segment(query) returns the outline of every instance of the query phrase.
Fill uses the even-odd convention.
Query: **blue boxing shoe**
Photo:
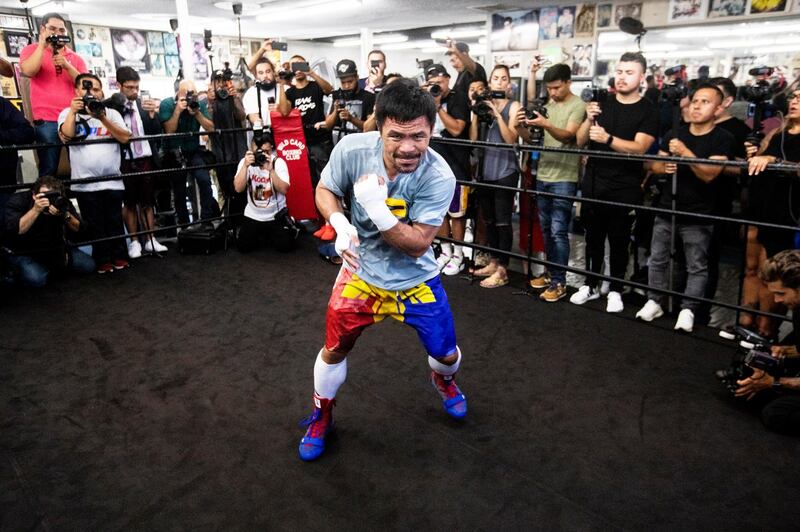
[[[301,421],[300,425],[307,427],[306,434],[301,440],[299,447],[299,456],[304,461],[312,461],[317,459],[325,451],[325,439],[334,426],[332,411],[334,403],[334,399],[329,399],[321,398],[315,392],[314,397],[315,409],[311,416]]]
[[[467,404],[465,395],[460,390],[454,380],[454,376],[448,376],[442,375],[432,370],[431,375],[431,383],[442,399],[444,408],[448,415],[456,419],[463,419],[467,413]]]

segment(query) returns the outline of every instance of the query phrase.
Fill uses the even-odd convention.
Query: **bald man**
[[[206,100],[198,100],[198,93],[193,81],[185,80],[180,82],[175,96],[162,100],[158,114],[166,133],[198,132],[201,126],[206,132],[214,131],[214,124],[210,118]],[[205,164],[202,156],[203,150],[197,136],[167,139],[162,143],[165,150],[170,155],[164,163],[176,167],[181,166],[181,161],[185,161],[186,166],[197,166]],[[219,207],[213,196],[210,175],[208,169],[195,169],[188,173],[195,181],[200,194],[201,219],[209,219],[219,214]],[[186,172],[176,172],[172,178],[172,183],[175,200],[175,207],[178,223],[189,223],[189,217],[186,205],[187,177]]]

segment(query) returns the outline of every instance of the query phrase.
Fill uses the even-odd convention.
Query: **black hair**
[[[557,81],[561,81],[566,82],[571,80],[571,70],[568,65],[561,63],[552,66],[545,71],[543,78],[543,83],[549,83]]]
[[[43,186],[47,187],[50,191],[57,192],[62,195],[65,193],[64,186],[61,180],[52,176],[47,175],[39,177],[33,184],[32,189],[33,194],[38,194]]]
[[[708,82],[702,82],[697,85],[692,92],[692,96],[698,91],[704,89],[712,90],[714,92],[718,95],[720,104],[721,104],[725,97],[723,91],[719,89],[716,85]]]
[[[257,140],[254,135],[253,142],[257,148],[261,148],[262,145],[268,142],[273,149],[275,147],[275,143],[273,135],[269,129],[264,129],[261,133],[261,142],[259,143],[255,141]]]
[[[378,96],[375,107],[376,123],[380,131],[385,121],[390,118],[400,123],[407,123],[422,117],[427,118],[431,128],[434,126],[437,113],[437,107],[434,99],[429,92],[419,87],[416,81],[406,78],[401,78],[385,86]]]
[[[731,97],[735,98],[737,95],[737,88],[735,84],[729,78],[723,77],[715,77],[708,80],[708,83],[712,84],[720,89],[723,93],[725,97]]]
[[[643,72],[647,72],[647,62],[644,56],[639,52],[625,52],[620,58],[619,62],[635,62],[639,63],[642,67]]]
[[[75,77],[74,84],[75,88],[81,87],[83,79],[93,79],[97,81],[102,86],[102,82],[98,76],[93,73],[82,73]]]
[[[759,278],[766,283],[780,281],[784,287],[792,289],[800,288],[800,250],[794,249],[781,251],[767,260],[762,266],[759,272]]]
[[[58,13],[52,12],[51,12],[44,15],[41,20],[41,25],[44,26],[48,23],[50,19],[55,18],[61,20],[66,26],[66,21],[63,16]]]
[[[496,64],[492,69],[492,70],[489,77],[491,78],[491,77],[497,69],[498,70],[502,69],[506,71],[507,76],[510,78],[510,70],[508,66],[504,64]]]
[[[121,85],[129,81],[140,81],[140,77],[137,71],[131,67],[127,66],[124,66],[117,69],[116,74],[116,78],[119,85]]]
[[[263,64],[269,64],[273,71],[277,70],[276,69],[274,64],[267,56],[263,56],[257,60],[256,65]]]

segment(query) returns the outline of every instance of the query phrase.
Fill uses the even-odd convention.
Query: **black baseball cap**
[[[434,64],[426,69],[425,76],[427,80],[433,77],[443,76],[450,77],[450,76],[445,67],[441,64]]]
[[[466,43],[462,42],[458,42],[454,45],[458,51],[462,53],[468,53],[469,51],[469,47]],[[449,50],[444,54],[446,55],[450,55],[453,53]]]
[[[337,63],[336,70],[336,77],[339,78],[347,77],[353,75],[357,75],[357,67],[355,62],[351,60],[347,59],[343,59]]]

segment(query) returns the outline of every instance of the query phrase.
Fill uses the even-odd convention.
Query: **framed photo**
[[[533,50],[538,46],[538,13],[533,10],[520,10],[499,13],[492,15],[492,31],[491,38],[493,51]]]
[[[622,18],[629,17],[633,18],[637,20],[641,20],[642,12],[642,3],[628,3],[628,4],[615,5],[614,16],[614,26],[619,27],[619,22]]]
[[[147,32],[147,39],[149,47],[150,54],[164,54],[165,50],[164,41],[162,32],[151,32]]]
[[[545,7],[540,10],[539,22],[540,38],[542,40],[552,40],[558,38],[558,25],[559,9],[556,7]]]
[[[145,32],[137,30],[119,29],[111,29],[111,34],[112,46],[116,68],[126,66],[131,67],[141,73],[149,73],[150,69],[150,60]]]
[[[670,0],[668,18],[668,22],[679,22],[692,21],[704,19],[708,7],[705,0]]]
[[[2,96],[7,99],[13,99],[19,97],[19,88],[16,79],[12,77],[0,77],[0,87],[2,91]]]
[[[710,0],[710,4],[708,16],[710,18],[714,18],[745,15],[747,4],[747,0]]]
[[[571,68],[572,76],[577,77],[586,77],[591,78],[593,75],[593,44],[577,44],[573,46],[573,52]]]
[[[0,14],[0,27],[12,29],[27,30],[28,26],[26,17],[22,16],[13,15],[7,14]]]
[[[608,3],[609,4],[599,4],[597,7],[597,15],[596,19],[597,23],[597,28],[607,28],[611,26],[611,24],[613,13],[612,4]]]
[[[240,46],[239,40],[229,40],[229,47],[231,56],[245,56],[246,52],[247,42],[242,42]]]
[[[750,5],[750,14],[774,13],[779,12],[784,12],[787,7],[788,0],[751,0]]]
[[[578,37],[588,37],[593,36],[594,32],[596,16],[596,5],[585,3],[583,4],[579,4],[576,9],[575,36]]]
[[[32,43],[28,33],[25,33],[5,30],[4,33],[4,42],[8,56],[14,58],[18,58],[23,48]]]

